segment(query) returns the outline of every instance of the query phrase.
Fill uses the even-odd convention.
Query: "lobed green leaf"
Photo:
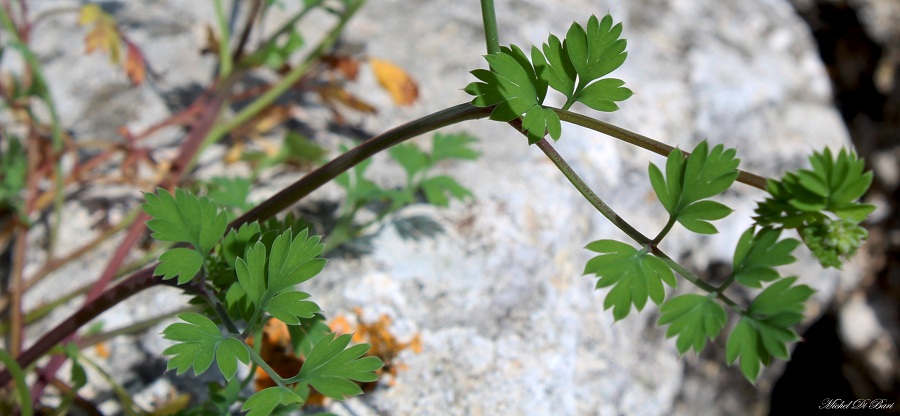
[[[268,416],[280,405],[287,405],[295,403],[302,404],[304,399],[292,391],[286,388],[276,386],[267,388],[259,391],[246,400],[241,410],[248,412],[245,416]]]
[[[221,238],[225,231],[227,219],[224,213],[220,212],[214,202],[206,197],[198,197],[181,189],[176,188],[174,198],[169,192],[162,188],[158,188],[156,194],[150,193],[145,194],[146,203],[142,205],[143,210],[153,218],[147,222],[148,228],[153,231],[152,238],[162,241],[190,243],[198,252],[204,255],[210,251]]]
[[[757,288],[763,287],[761,283],[776,280],[780,276],[774,267],[792,263],[797,260],[791,253],[800,244],[798,240],[789,238],[777,241],[781,233],[781,229],[764,228],[754,235],[754,229],[750,228],[742,234],[735,250],[732,267],[734,279],[739,283],[745,286]]]
[[[429,203],[438,206],[444,207],[448,206],[451,198],[462,200],[472,196],[471,191],[459,184],[456,180],[449,176],[444,175],[440,175],[423,180],[420,185]]]
[[[158,260],[159,264],[154,270],[154,276],[161,276],[165,280],[179,276],[177,281],[179,285],[187,283],[197,275],[202,267],[205,257],[197,251],[186,248],[173,248],[163,253]]]
[[[800,338],[791,327],[802,321],[804,304],[814,291],[806,285],[793,285],[797,278],[789,277],[772,284],[760,293],[730,335],[726,344],[726,359],[729,364],[740,358],[740,369],[748,380],[755,383],[762,365],[769,365],[773,357],[786,360],[789,356],[787,344]]]
[[[584,274],[592,273],[600,277],[596,285],[596,289],[613,286],[604,301],[604,309],[614,308],[613,315],[616,320],[624,319],[628,314],[632,304],[639,312],[645,306],[648,297],[657,304],[663,303],[665,295],[663,282],[674,288],[676,284],[674,273],[664,261],[644,251],[640,251],[627,244],[612,240],[598,240],[587,245],[586,248],[602,254],[589,260],[584,269]]]
[[[332,335],[321,338],[315,345],[306,359],[298,375],[288,381],[293,382],[306,382],[322,394],[332,398],[340,400],[348,396],[359,395],[362,391],[358,384],[352,381],[368,382],[378,380],[375,371],[383,366],[383,362],[377,357],[367,357],[359,358],[371,347],[365,343],[347,348],[352,335],[347,334],[336,337]]]
[[[432,152],[431,154],[432,164],[445,160],[475,160],[480,156],[480,152],[470,147],[479,141],[476,138],[464,133],[450,134],[443,134],[437,133],[432,136]]]
[[[716,302],[713,294],[705,296],[693,294],[688,294],[675,297],[665,302],[660,308],[660,317],[657,325],[670,325],[665,336],[670,337],[677,336],[676,346],[680,354],[686,353],[692,347],[698,355],[706,347],[707,339],[711,340],[718,336],[727,321],[727,315],[723,307]]]

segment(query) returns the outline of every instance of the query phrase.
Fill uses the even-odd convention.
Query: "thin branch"
[[[668,156],[675,148],[666,144],[611,124],[600,121],[586,116],[560,109],[554,108],[550,108],[559,115],[561,120],[605,134],[631,144],[651,151],[664,156]],[[763,177],[739,169],[739,174],[737,181],[759,189],[765,191],[767,187],[767,179]],[[689,155],[689,152],[682,151],[685,155]]]

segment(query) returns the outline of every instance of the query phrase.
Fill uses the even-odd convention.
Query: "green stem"
[[[652,253],[667,263],[673,270],[704,291],[711,293],[717,293],[718,298],[734,309],[741,310],[736,302],[727,297],[714,286],[702,280],[697,276],[673,260],[656,246],[654,242],[635,229],[617,214],[592,191],[574,171],[571,167],[555,150],[545,138],[536,144],[591,205],[618,228],[639,244],[648,247]],[[525,134],[521,127],[521,120],[517,119],[508,123],[518,131]]]
[[[270,377],[279,387],[286,388],[283,378],[263,360],[261,356],[257,352],[254,348],[249,348],[248,350],[250,354],[251,361],[259,367],[263,369]],[[263,341],[259,340],[258,342],[260,343]]]
[[[585,116],[567,111],[563,109],[550,108],[559,116],[561,120],[605,134],[628,143],[651,151],[664,156],[668,156],[675,148],[666,144],[611,124],[607,123]],[[739,169],[739,175],[737,181],[745,184],[765,191],[767,187],[767,179],[762,177]],[[681,151],[686,155],[689,153]]]
[[[270,36],[263,46],[253,53],[247,56],[240,61],[241,65],[255,66],[261,64],[264,57],[270,48],[276,46],[278,37],[290,31],[300,19],[320,5],[325,0],[316,0],[308,5],[302,10],[292,17]],[[263,10],[261,20],[264,18],[269,6],[265,6],[267,8]]]
[[[658,248],[652,250],[653,254],[660,258],[671,268],[677,273],[690,282],[701,289],[709,293],[715,293],[717,298],[738,313],[742,313],[745,311],[739,305],[714,286],[704,281],[672,259]]]
[[[32,81],[41,87],[36,89],[39,96],[47,105],[51,121],[51,134],[54,152],[61,152],[63,148],[63,134],[55,103],[47,88],[47,83],[43,73],[41,63],[24,41],[20,38],[20,34],[11,18],[4,8],[0,7],[0,21],[13,38],[11,46],[20,51],[27,64],[31,69]],[[62,170],[62,161],[60,157],[55,164],[57,170],[54,193],[54,207],[53,211],[55,220],[51,228],[50,233],[47,254],[51,258],[58,238],[59,230],[62,220],[62,213],[64,182]]]
[[[299,81],[317,61],[337,40],[349,20],[365,2],[365,0],[356,0],[343,13],[339,22],[319,44],[305,59],[303,63],[295,67],[277,83],[229,120],[214,127],[204,139],[201,149],[205,148],[218,140],[236,127],[247,122],[268,107]]]
[[[733,273],[728,276],[725,282],[724,282],[717,288],[717,292],[722,293],[735,281],[735,274]]]
[[[656,237],[651,241],[654,246],[660,243],[663,238],[668,234],[676,222],[676,218],[670,215],[669,219],[664,227]]]
[[[239,332],[241,339],[246,339],[254,332],[259,328],[261,328],[261,325],[257,325],[257,322],[262,314],[263,310],[261,306],[257,306],[254,311],[251,317],[247,322],[247,326],[243,332]]]
[[[203,286],[201,291],[205,299],[213,308],[216,314],[223,323],[229,332],[235,335],[241,334],[241,332],[230,317],[224,306],[219,299]]]
[[[500,51],[498,31],[495,9],[493,0],[481,0],[481,6],[485,36],[485,40],[487,52],[489,54],[499,53]]]
[[[269,218],[361,161],[389,147],[424,133],[464,121],[487,117],[492,111],[491,107],[479,108],[467,103],[446,109],[395,128],[371,139],[307,175],[284,190],[229,224],[229,230],[245,223]],[[176,286],[170,281],[161,281],[153,276],[155,265],[151,265],[125,278],[120,284],[107,289],[91,303],[85,305],[40,338],[30,347],[17,357],[17,362],[24,367],[30,365],[61,341],[104,311],[146,289],[161,284]],[[2,370],[0,374],[0,385],[4,385],[12,379],[9,370]]]
[[[564,159],[555,150],[546,139],[542,139],[537,145],[587,201],[599,212],[618,228],[635,241],[642,245],[650,244],[651,240],[638,231],[622,218],[613,210],[595,193],[584,182]]]
[[[215,0],[215,11],[219,28],[221,34],[221,38],[219,41],[219,47],[220,67],[219,76],[222,80],[226,78],[231,74],[233,63],[233,59],[229,45],[230,35],[228,20],[225,14],[223,0]]]

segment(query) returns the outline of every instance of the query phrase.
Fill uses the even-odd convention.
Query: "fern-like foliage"
[[[576,101],[598,111],[612,112],[618,109],[616,102],[624,101],[632,95],[632,91],[624,86],[624,81],[613,78],[603,78],[623,64],[627,56],[625,39],[620,39],[623,29],[621,23],[615,23],[609,14],[600,19],[592,15],[586,27],[573,22],[563,41],[552,34],[540,49],[532,45],[529,59],[525,52],[517,46],[501,47],[501,51],[485,56],[490,69],[477,69],[471,72],[480,82],[472,82],[465,88],[466,92],[475,97],[471,104],[481,107],[494,106],[490,119],[507,122],[523,116],[522,125],[530,144],[538,142],[548,133],[555,141],[561,137],[561,124],[557,113],[543,105],[549,87],[563,94],[567,98],[566,109]]]
[[[799,230],[804,242],[823,266],[839,268],[842,262],[854,255],[868,234],[860,224],[876,208],[870,204],[861,203],[857,200],[868,190],[873,178],[872,171],[864,172],[864,162],[853,152],[842,150],[835,156],[827,147],[823,152],[816,152],[809,159],[812,169],[803,169],[785,174],[780,181],[772,180],[768,181],[768,190],[771,196],[757,206],[756,219],[759,224]]]
[[[223,236],[225,228],[225,213],[210,199],[178,189],[174,196],[161,188],[156,194],[147,194],[144,209],[153,218],[147,223],[157,239],[190,245],[167,250],[161,257],[155,273],[165,278],[179,277],[179,284],[188,283],[200,273],[209,278],[202,281],[206,295],[198,297],[210,307],[201,313],[178,314],[179,322],[168,326],[163,332],[164,338],[176,342],[162,353],[171,357],[167,366],[180,374],[192,369],[198,375],[208,370],[214,363],[228,383],[223,387],[213,389],[213,401],[190,414],[211,414],[226,412],[239,398],[239,384],[232,384],[240,364],[253,364],[265,370],[278,386],[260,391],[245,400],[242,409],[252,415],[269,415],[280,406],[305,403],[309,385],[335,399],[363,393],[356,382],[369,382],[377,379],[375,372],[384,364],[377,357],[362,357],[371,347],[366,344],[349,346],[351,335],[325,335],[319,306],[310,300],[309,294],[295,287],[319,274],[327,263],[320,255],[324,248],[319,236],[310,236],[307,228],[296,232],[290,225],[277,222],[245,224]],[[281,378],[245,341],[247,336],[259,330],[266,320],[276,318],[286,323],[297,350],[305,352],[306,360],[298,374],[289,380]],[[242,332],[237,329],[242,321],[245,327]]]

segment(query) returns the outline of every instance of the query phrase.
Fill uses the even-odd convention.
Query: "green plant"
[[[726,340],[726,357],[753,383],[763,365],[789,357],[788,344],[798,338],[795,328],[813,291],[774,269],[795,261],[792,252],[803,242],[824,266],[837,267],[855,252],[866,235],[860,224],[874,207],[857,202],[872,181],[871,173],[863,172],[863,162],[849,151],[814,153],[810,167],[772,181],[740,170],[735,150],[702,142],[688,153],[621,128],[567,111],[577,101],[597,111],[614,111],[633,94],[621,79],[605,78],[627,59],[621,25],[610,16],[588,18],[586,27],[574,22],[563,39],[552,35],[540,48],[532,46],[528,54],[517,46],[500,47],[492,0],[482,0],[488,68],[471,71],[478,80],[464,88],[474,99],[400,126],[345,152],[254,207],[246,201],[252,183],[239,179],[214,179],[207,198],[179,189],[165,192],[181,182],[202,149],[273,108],[274,101],[307,75],[363,1],[343,0],[327,8],[341,17],[337,26],[301,64],[290,66],[290,58],[301,42],[292,25],[323,1],[305,0],[303,10],[253,52],[245,51],[252,22],[279,2],[257,0],[250,3],[250,19],[235,39],[221,1],[215,0],[219,34],[214,46],[219,62],[216,86],[181,114],[160,125],[187,123],[192,127],[156,194],[147,194],[143,213],[135,213],[125,240],[79,310],[24,351],[20,337],[26,319],[21,302],[24,279],[15,274],[8,303],[11,310],[11,354],[0,356],[7,368],[0,375],[0,386],[16,380],[22,413],[30,412],[30,401],[40,400],[45,380],[24,392],[24,374],[45,353],[62,352],[38,373],[49,381],[66,357],[78,365],[81,359],[69,345],[76,330],[104,311],[140,291],[161,283],[176,286],[195,296],[197,305],[177,315],[181,321],[168,327],[163,336],[177,343],[166,351],[170,369],[203,373],[215,362],[226,383],[211,386],[210,401],[188,411],[192,414],[221,414],[240,401],[251,414],[264,414],[304,403],[311,387],[332,398],[360,393],[353,381],[372,381],[381,363],[377,358],[360,358],[368,346],[349,346],[349,337],[324,334],[319,307],[294,287],[316,275],[325,265],[323,244],[298,219],[270,220],[278,213],[333,179],[347,191],[345,203],[328,238],[330,248],[366,235],[371,227],[392,217],[396,229],[411,236],[433,234],[436,224],[397,215],[402,207],[420,199],[439,206],[471,194],[451,177],[431,173],[441,159],[471,160],[478,156],[467,135],[435,135],[429,152],[401,142],[442,127],[484,117],[508,123],[544,153],[593,207],[632,239],[633,243],[602,239],[586,245],[597,254],[583,270],[598,277],[597,288],[610,288],[603,303],[617,321],[646,306],[648,299],[660,306],[660,320],[682,355],[692,348],[699,353],[726,329],[729,311],[739,318]],[[664,168],[648,165],[649,181],[669,219],[652,239],[637,231],[589,188],[544,137],[560,140],[562,121],[583,126],[668,157]],[[677,224],[694,233],[716,234],[714,223],[727,217],[733,210],[712,198],[730,188],[736,181],[767,191],[771,196],[758,205],[754,224],[739,238],[729,278],[718,286],[708,283],[664,253],[658,245]],[[251,334],[258,340],[262,324],[272,316],[290,324],[293,347],[307,358],[301,370],[293,377],[281,377],[245,342]],[[58,185],[48,197],[22,204],[16,199],[24,183],[43,171],[3,159],[2,201],[26,218],[53,202],[58,215],[64,179],[55,158]],[[20,98],[33,97],[54,108],[40,75],[40,65],[26,46],[28,25],[16,25],[7,9],[0,14],[14,47],[26,56],[34,83],[4,95],[10,107],[29,108]],[[220,119],[219,111],[230,99],[230,89],[242,75],[262,65],[279,68],[285,75],[230,119]],[[372,156],[386,149],[407,174],[404,187],[385,190],[364,177]],[[161,245],[147,260],[158,259],[107,288],[147,225]],[[277,385],[244,399],[239,393],[252,376],[236,377],[239,362],[264,369]],[[749,305],[742,305],[725,293],[734,283],[761,291]],[[666,297],[665,286],[676,287],[678,275],[705,293]],[[550,88],[567,98],[562,109],[543,105]],[[93,17],[104,25],[114,42],[125,38],[109,19]],[[64,146],[55,114],[50,128],[58,153]],[[295,152],[262,159],[261,167],[293,159]],[[376,219],[359,224],[356,215],[363,209],[373,210]],[[84,377],[72,373],[73,402]],[[130,135],[129,154],[141,154],[137,137]],[[19,238],[14,252],[20,269],[24,247]],[[29,229],[25,220],[12,223],[23,236]],[[779,237],[790,230],[798,230],[801,240]]]

